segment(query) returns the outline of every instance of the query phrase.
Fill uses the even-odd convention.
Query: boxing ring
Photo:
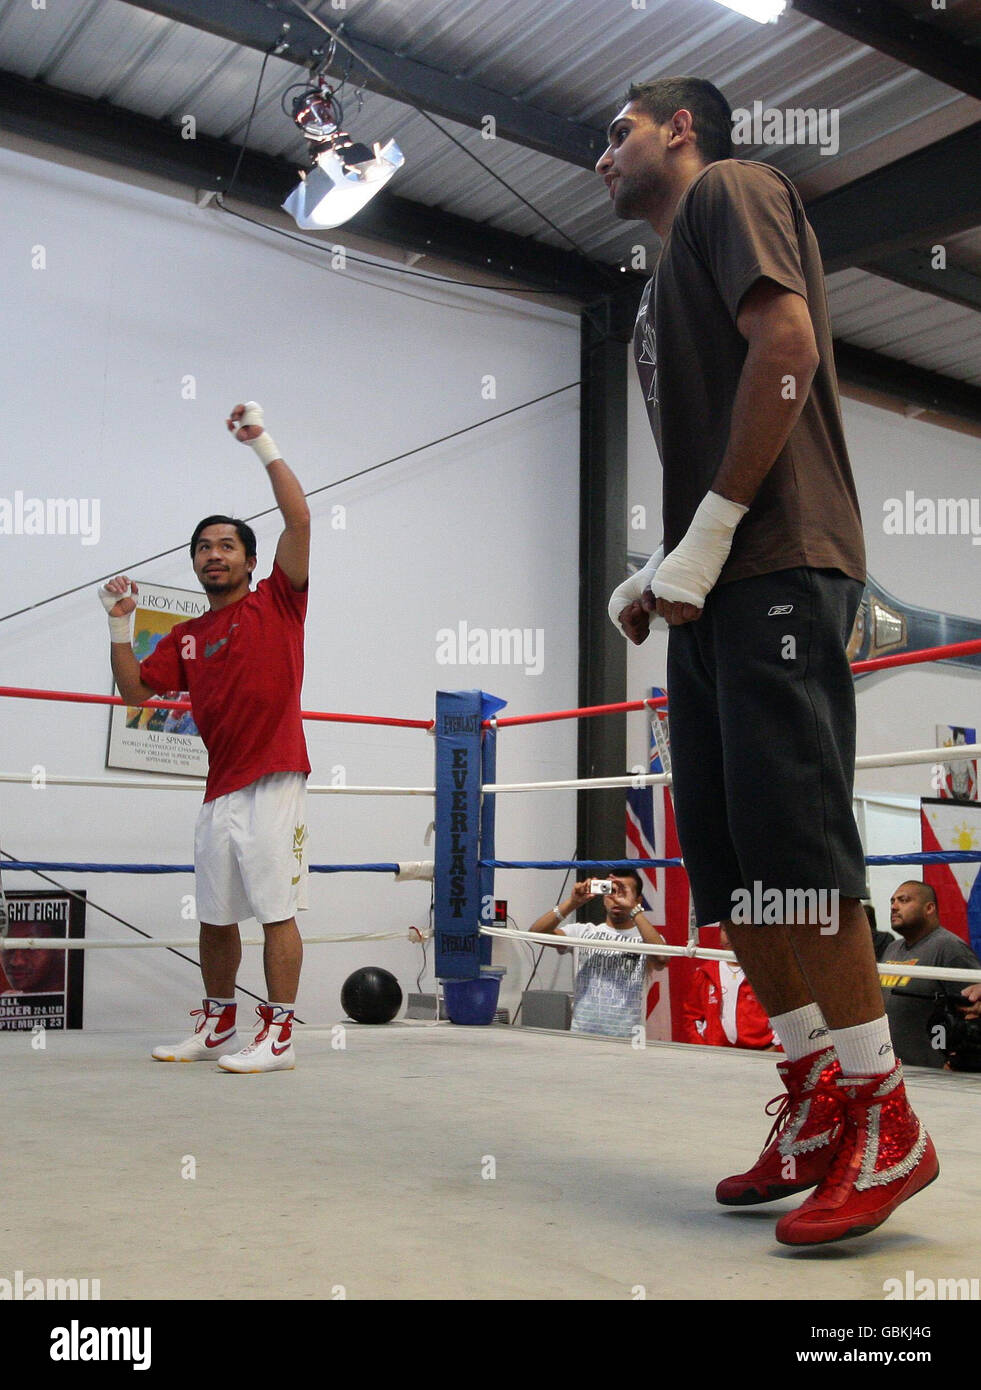
[[[787,1205],[721,1209],[712,1197],[717,1178],[757,1155],[763,1135],[763,1106],[776,1089],[771,1059],[754,1052],[503,1027],[472,1028],[408,1018],[381,1028],[344,1023],[339,1016],[302,1027],[297,1071],[234,1082],[206,1066],[156,1067],[148,1057],[157,1032],[46,1031],[0,1033],[8,1111],[17,1117],[21,1160],[7,1168],[6,1263],[32,1275],[99,1279],[102,1299],[507,1299],[881,1301],[891,1278],[976,1278],[977,1139],[981,1076],[913,1069],[906,1084],[940,1151],[943,1179],[874,1234],[843,1246],[791,1249],[775,1244],[771,1226]],[[500,797],[668,783],[666,774],[503,784],[495,776],[496,739],[520,724],[650,710],[655,701],[505,717],[492,697],[473,691],[440,694],[435,719],[387,721],[375,716],[312,714],[305,717],[405,726],[436,742],[436,777],[425,786],[309,786],[311,794],[434,798],[436,835],[434,860],[312,865],[313,872],[383,874],[406,880],[433,879],[437,977],[472,980],[489,969],[497,937],[547,950],[569,941],[492,925],[487,916],[498,872],[612,868],[610,860],[500,860],[493,844]],[[190,873],[191,865],[5,859],[4,874]],[[201,790],[191,779],[46,776],[48,786]],[[857,769],[978,758],[981,745],[859,757]],[[188,949],[197,938],[58,941],[69,950]],[[732,958],[690,940],[677,946],[614,944],[613,949],[669,957]],[[125,703],[111,697],[7,688],[0,697]],[[306,935],[307,945],[405,938],[395,931]],[[903,974],[979,981],[981,973],[904,966]],[[868,863],[923,865],[936,855],[869,856]],[[286,1255],[273,1281],[260,1254],[271,1247]],[[216,1280],[215,1248],[232,1251],[231,1274]],[[51,949],[51,937],[18,938],[18,950]],[[625,861],[675,872],[683,872],[679,860]],[[30,782],[31,774],[3,772],[0,780],[12,787]],[[909,664],[905,656],[860,665]],[[981,860],[978,851],[944,859]]]

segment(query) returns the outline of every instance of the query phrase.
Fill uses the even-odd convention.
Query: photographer
[[[572,1030],[611,1036],[630,1037],[635,1028],[645,1026],[647,989],[651,973],[666,967],[668,959],[631,953],[577,948]],[[529,928],[533,932],[548,933],[581,941],[618,940],[664,945],[664,938],[644,915],[641,899],[642,887],[639,875],[634,869],[611,872],[602,881],[592,878],[578,881],[570,897],[545,913]],[[606,920],[601,924],[566,922],[567,918],[596,896],[602,896]]]

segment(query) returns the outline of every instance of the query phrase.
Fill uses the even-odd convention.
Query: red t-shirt
[[[270,773],[286,771],[310,772],[310,768],[300,714],[300,693],[303,675],[303,627],[307,604],[307,590],[295,591],[278,563],[270,575],[240,601],[175,626],[140,665],[142,683],[159,693],[176,689],[189,691],[194,719],[210,757],[205,802],[242,788]]]

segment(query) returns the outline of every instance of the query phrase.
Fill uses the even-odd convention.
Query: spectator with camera
[[[637,1027],[644,1027],[646,1020],[646,996],[651,973],[667,966],[667,958],[611,950],[577,947],[571,1030],[611,1036],[630,1037]],[[529,930],[570,938],[579,942],[615,940],[665,945],[664,938],[643,913],[641,876],[633,869],[611,871],[603,879],[589,878],[577,882],[570,896],[537,919]],[[600,923],[566,921],[574,912],[601,896],[606,919]]]
[[[896,889],[891,898],[891,927],[901,937],[882,952],[881,963],[976,969],[981,968],[981,962],[966,943],[940,924],[935,890],[923,881],[905,881]],[[884,1000],[896,1053],[904,1064],[940,1068],[945,1066],[945,1028],[937,1028],[935,1021],[938,993],[958,1000],[962,988],[955,983],[905,976],[900,972],[881,975]]]

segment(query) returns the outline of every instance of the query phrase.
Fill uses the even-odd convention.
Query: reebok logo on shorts
[[[771,607],[768,612],[768,616],[775,616],[788,614],[792,612],[794,605],[789,604],[787,605],[776,605]]]

